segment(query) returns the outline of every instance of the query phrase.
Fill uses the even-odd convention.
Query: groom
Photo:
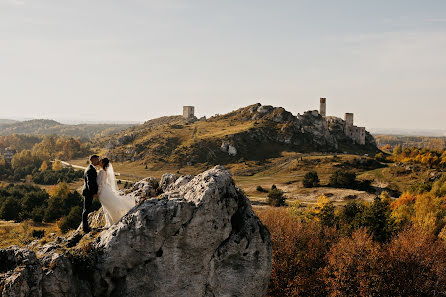
[[[88,233],[91,230],[88,224],[88,215],[91,211],[91,209],[93,198],[97,197],[98,188],[97,179],[97,173],[95,167],[100,164],[100,160],[98,155],[92,155],[90,158],[90,165],[86,170],[84,174],[84,185],[82,195],[83,193],[84,199],[82,218],[82,226],[84,233]]]

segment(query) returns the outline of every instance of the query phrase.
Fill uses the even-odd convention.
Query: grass
[[[60,235],[61,233],[56,224],[57,223],[43,224],[36,224],[29,220],[23,222],[17,223],[10,221],[4,221],[0,220],[0,248],[5,248],[12,245],[16,245],[23,246],[28,244],[34,240],[37,240],[32,235],[33,230],[42,230],[45,232],[45,236],[39,240],[42,242],[48,241],[52,232],[56,235]]]
[[[256,190],[259,185],[266,189],[270,189],[273,184],[283,190],[290,203],[297,201],[305,205],[310,205],[315,203],[318,196],[324,194],[329,195],[336,205],[342,205],[347,202],[342,198],[351,195],[357,195],[359,199],[368,201],[374,198],[373,194],[358,191],[341,189],[333,189],[326,186],[309,189],[303,188],[302,179],[306,172],[313,170],[317,172],[322,185],[327,185],[331,174],[345,164],[361,157],[360,155],[342,154],[335,155],[324,153],[307,153],[283,152],[281,156],[263,161],[247,161],[225,165],[233,176],[236,183],[248,196],[254,204],[259,205],[265,204],[267,195]],[[117,162],[113,164],[116,172],[120,172],[123,179],[134,181],[150,176],[160,178],[165,172],[176,173],[182,175],[191,174],[195,175],[214,166],[207,164],[198,164],[182,167],[174,163],[150,162],[146,170],[144,160],[135,162]],[[427,176],[427,169],[405,175],[397,175],[392,170],[393,163],[387,167],[369,170],[356,168],[346,168],[356,172],[359,180],[374,180],[378,183],[403,191],[411,185],[424,181]],[[86,165],[86,159],[77,159],[69,162],[79,165]]]

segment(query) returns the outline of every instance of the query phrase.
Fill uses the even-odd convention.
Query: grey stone
[[[1,296],[58,296],[62,297],[125,296],[265,296],[271,272],[271,242],[269,233],[254,213],[246,196],[236,187],[230,173],[223,167],[217,166],[196,176],[183,176],[170,183],[160,198],[147,199],[133,209],[116,224],[101,232],[98,238],[87,236],[71,249],[66,248],[70,238],[75,238],[78,231],[57,243],[50,243],[41,248],[39,260],[32,251],[15,247],[0,251],[0,287],[4,289]],[[99,225],[102,218],[99,212],[89,216],[90,223]],[[134,195],[142,195],[140,184],[135,189]]]

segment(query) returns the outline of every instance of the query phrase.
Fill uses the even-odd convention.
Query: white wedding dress
[[[98,186],[98,192],[99,200],[102,205],[105,218],[105,226],[107,228],[116,223],[126,214],[127,214],[130,209],[134,207],[136,203],[134,198],[126,196],[122,196],[118,193],[116,184],[114,171],[111,163],[106,170],[101,169],[98,174],[97,180]]]

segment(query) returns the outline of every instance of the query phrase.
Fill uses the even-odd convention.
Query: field
[[[31,221],[27,221],[19,223],[17,223],[10,221],[4,221],[0,220],[0,248],[5,248],[12,245],[17,245],[21,246],[26,245],[38,238],[33,237],[33,231],[44,231],[44,236],[40,239],[43,241],[55,236],[60,235],[60,232],[56,224],[57,223],[45,224],[36,224]]]
[[[303,206],[314,204],[319,196],[324,194],[337,205],[342,205],[352,199],[370,201],[376,196],[368,192],[345,189],[336,189],[327,187],[330,175],[336,170],[341,168],[353,171],[357,174],[359,180],[373,180],[373,186],[380,190],[388,187],[397,191],[402,191],[410,185],[423,181],[427,175],[425,169],[418,172],[399,176],[393,173],[392,164],[382,164],[375,162],[374,166],[357,166],[361,160],[374,160],[368,157],[358,155],[346,154],[337,155],[320,153],[306,154],[291,152],[284,152],[280,157],[268,159],[262,162],[256,161],[249,161],[226,165],[236,183],[248,196],[254,205],[265,205],[267,194],[256,190],[258,186],[269,190],[273,184],[284,191],[289,202],[299,201]],[[149,176],[159,178],[166,172],[183,175],[192,174],[197,174],[213,166],[202,164],[181,167],[164,163],[155,162],[147,164],[147,170],[144,162],[113,162],[114,170],[120,174],[119,179],[134,182]],[[321,183],[321,187],[307,189],[303,187],[302,182],[303,177],[307,172],[313,170],[318,173]],[[75,165],[86,166],[86,159],[76,159],[68,162]]]
[[[402,192],[412,185],[425,181],[429,176],[431,170],[421,166],[416,170],[406,171],[392,163],[380,163],[369,157],[360,155],[344,154],[337,155],[320,153],[304,154],[292,152],[284,152],[280,157],[268,159],[264,161],[248,161],[231,164],[226,166],[233,176],[236,183],[247,195],[256,209],[263,209],[267,207],[267,193],[258,191],[259,186],[266,190],[275,185],[285,193],[286,200],[289,205],[299,205],[299,207],[313,207],[320,196],[324,195],[336,206],[341,206],[352,200],[371,202],[383,189],[394,189],[395,193]],[[113,163],[115,171],[121,174],[116,178],[124,182],[135,182],[149,176],[159,178],[166,172],[182,175],[192,174],[196,175],[212,167],[212,165],[200,164],[182,167],[178,165],[155,162],[147,164],[138,162],[119,162]],[[1,248],[14,244],[25,244],[33,240],[32,230],[45,230],[45,237],[52,233],[60,233],[56,224],[36,225],[29,221],[19,223],[0,221]],[[372,180],[372,186],[376,189],[376,193],[347,189],[332,188],[328,186],[330,175],[338,169],[350,170],[356,173],[359,180]],[[310,171],[317,171],[321,186],[313,188],[304,188],[302,182],[304,175]],[[69,161],[70,164],[87,167],[87,158],[80,158]],[[69,185],[72,190],[79,190],[82,186],[83,182],[81,178]],[[51,186],[40,186],[48,191]]]

